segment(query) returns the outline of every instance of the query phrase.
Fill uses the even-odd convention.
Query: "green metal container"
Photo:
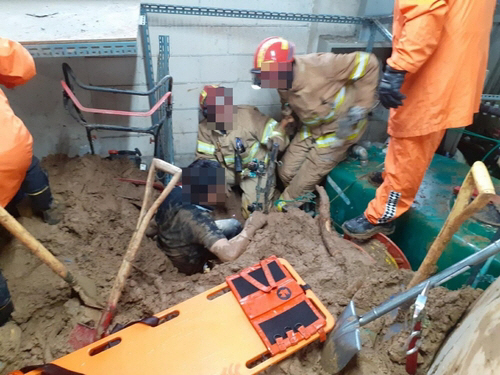
[[[435,155],[417,195],[411,209],[400,218],[396,220],[396,231],[390,238],[402,249],[415,271],[423,260],[429,248],[441,229],[449,213],[454,201],[453,187],[461,185],[470,168],[466,165],[458,163],[451,159],[439,155]],[[374,198],[376,189],[367,179],[367,174],[376,170],[381,171],[385,155],[380,149],[373,147],[369,150],[369,160],[368,165],[361,167],[359,160],[349,159],[339,165],[328,174],[325,186],[331,202],[331,214],[337,230],[342,233],[340,225],[345,221],[362,214],[370,200]],[[438,271],[442,270],[488,245],[496,231],[497,227],[479,222],[472,218],[465,222],[452,239],[438,262]],[[486,275],[482,277],[478,286],[485,289],[500,273],[500,256],[497,256],[491,264]],[[448,282],[446,286],[451,289],[457,289],[464,285],[470,275],[470,270]],[[335,183],[344,191],[345,197],[340,196],[334,188]],[[493,179],[494,186],[500,186],[500,180]]]

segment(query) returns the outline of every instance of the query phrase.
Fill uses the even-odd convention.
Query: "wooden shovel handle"
[[[419,268],[408,286],[410,288],[418,284],[429,277],[433,273],[436,264],[452,237],[462,224],[475,213],[483,208],[495,195],[495,190],[486,166],[482,162],[478,161],[473,164],[471,169],[468,173],[461,187],[453,207],[441,230],[433,243]],[[478,193],[477,197],[470,203],[470,199],[477,188]]]
[[[2,207],[0,205],[0,223],[13,235],[20,241],[36,256],[41,260],[53,271],[68,283],[72,285],[74,281],[72,276],[64,265],[47,249],[34,237],[13,217]]]
[[[116,307],[127,279],[130,273],[132,265],[145,232],[149,223],[159,207],[178,182],[182,173],[181,169],[166,162],[159,159],[153,159],[149,172],[142,206],[138,222],[125,254],[107,303],[97,327],[97,339],[101,338],[107,329],[115,313]],[[157,170],[159,170],[173,175],[171,180],[157,199],[153,203],[149,209],[147,208],[152,197],[154,179]]]

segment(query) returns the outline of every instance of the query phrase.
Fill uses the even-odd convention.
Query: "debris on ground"
[[[328,241],[336,248],[332,256],[327,252],[317,219],[297,209],[287,213],[270,213],[267,227],[258,231],[244,254],[234,262],[216,265],[209,273],[186,276],[179,273],[157,247],[153,239],[145,237],[135,262],[133,271],[122,296],[114,322],[124,324],[159,312],[223,282],[227,276],[272,255],[286,258],[336,318],[352,298],[355,302],[359,313],[364,313],[403,289],[413,275],[412,271],[396,270],[375,263],[355,246],[332,233]],[[49,173],[53,194],[66,205],[64,220],[58,225],[48,226],[36,217],[21,217],[20,222],[70,269],[94,280],[101,295],[106,299],[136,224],[145,187],[122,182],[116,178],[146,179],[146,175],[127,160],[106,160],[96,156],[74,158],[58,155],[46,158],[42,163]],[[70,288],[15,239],[0,247],[0,267],[8,281],[15,307],[12,321],[0,330],[0,374],[29,365],[49,362],[70,352],[69,335],[78,322],[94,327],[100,312],[84,306],[71,293]],[[344,372],[349,375],[362,374],[405,375],[403,345],[410,332],[403,323],[408,314],[389,314],[362,328],[363,350]],[[425,373],[440,345],[481,291],[470,289],[450,291],[440,287],[430,291],[417,375]],[[319,365],[321,344],[315,343],[267,370],[266,374],[314,375],[322,373]],[[399,322],[404,331],[393,333]],[[233,204],[235,211],[240,206]]]

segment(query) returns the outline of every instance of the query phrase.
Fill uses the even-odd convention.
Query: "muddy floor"
[[[337,317],[352,298],[355,302],[359,313],[363,313],[403,289],[411,277],[411,272],[396,270],[383,264],[340,238],[335,239],[337,250],[332,256],[328,255],[321,238],[317,221],[299,210],[285,214],[270,214],[267,226],[257,232],[246,253],[233,263],[217,265],[208,273],[189,276],[180,275],[150,238],[144,239],[119,306],[115,322],[124,323],[142,318],[174,305],[223,282],[226,277],[273,254],[287,259],[327,307]],[[50,156],[42,164],[49,171],[52,189],[57,199],[66,205],[65,219],[56,226],[48,226],[25,211],[20,222],[74,272],[94,279],[103,300],[107,297],[136,223],[145,188],[116,180],[122,178],[146,179],[146,173],[138,170],[129,162],[118,160],[110,161],[90,156],[70,159],[64,156]],[[70,352],[69,335],[77,323],[93,325],[100,314],[81,305],[65,284],[16,240],[0,243],[0,267],[8,281],[15,307],[12,321],[0,329],[0,375],[27,365],[51,361]],[[403,346],[409,333],[404,314],[390,314],[366,326],[362,331],[364,349],[343,373],[348,374],[405,374]],[[424,322],[423,343],[419,356],[419,375],[425,373],[442,341],[481,292],[470,289],[451,291],[438,288],[430,292],[427,317]],[[314,344],[267,370],[266,374],[320,375],[320,344]],[[230,205],[235,208],[234,199]]]

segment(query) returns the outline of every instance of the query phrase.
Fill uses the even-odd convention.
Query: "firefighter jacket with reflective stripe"
[[[33,140],[30,133],[23,123],[14,113],[5,94],[0,89],[0,206],[5,207],[18,191],[24,179],[32,158],[32,146]],[[34,61],[29,52],[18,43],[4,38],[0,38],[0,84],[10,88],[23,84],[32,78],[36,73]]]
[[[271,137],[277,137],[282,139],[284,145],[287,145],[288,140],[283,130],[275,120],[261,113],[256,107],[241,105],[236,107],[236,112],[233,118],[233,129],[224,134],[217,130],[208,129],[206,118],[199,123],[196,158],[207,159],[215,159],[219,161],[223,167],[234,169],[235,145],[236,138],[240,138],[244,144],[245,152],[241,155],[244,167],[255,158],[261,161],[267,161],[267,143]]]
[[[377,58],[372,54],[364,52],[357,52],[348,54],[320,53],[295,56],[292,87],[288,90],[278,90],[282,104],[288,103],[291,108],[302,123],[302,127],[299,131],[299,136],[306,138],[310,136],[325,143],[334,142],[335,132],[338,126],[336,120],[346,114],[350,107],[359,106],[368,110],[372,107],[375,101],[375,95],[379,74],[379,66]],[[365,126],[366,122],[358,124],[358,131]],[[324,147],[333,146],[329,144]]]
[[[474,112],[478,112],[487,68],[490,39],[496,0],[395,0],[393,34],[393,49],[388,64],[395,69],[407,71],[401,91],[406,97],[402,106],[395,110],[391,110],[388,131],[392,137],[412,137],[424,135],[449,128],[462,127],[472,124]]]

